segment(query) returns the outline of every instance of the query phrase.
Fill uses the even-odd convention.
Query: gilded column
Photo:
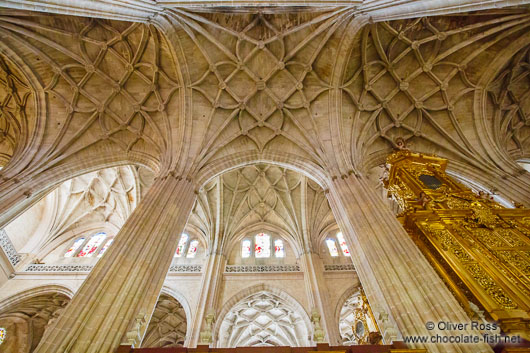
[[[422,254],[380,196],[376,194],[362,176],[349,175],[332,181],[328,198],[338,222],[352,250],[352,258],[368,300],[373,310],[385,342],[389,344],[389,339],[400,339],[407,336],[424,336],[429,338],[439,332],[426,330],[426,323],[445,321],[456,323],[470,323],[467,315]],[[479,343],[471,345],[445,344],[409,344],[413,348],[425,347],[432,353],[468,352],[472,353],[493,352],[487,344]],[[445,331],[443,335],[481,335],[475,331]],[[393,332],[394,322],[403,337]]]
[[[338,322],[335,322],[334,315],[334,307],[332,309],[328,300],[329,296],[327,287],[323,276],[324,268],[322,261],[318,254],[308,251],[301,255],[300,257],[304,272],[304,283],[305,281],[309,305],[317,310],[321,316],[321,323],[327,336],[328,341],[330,345],[340,345],[340,337],[338,329]]]
[[[96,265],[59,319],[49,328],[35,352],[38,353],[76,352],[112,353],[122,342],[129,341],[139,345],[154,308],[177,246],[177,240],[184,228],[196,197],[191,182],[169,176],[155,180],[145,197],[131,215],[115,238],[114,243]]]

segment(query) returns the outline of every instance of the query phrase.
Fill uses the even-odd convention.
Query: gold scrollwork
[[[515,304],[493,280],[490,276],[486,274],[484,270],[477,264],[470,264],[466,266],[466,268],[472,276],[491,297],[499,304],[504,308],[509,309],[516,309],[518,304]]]

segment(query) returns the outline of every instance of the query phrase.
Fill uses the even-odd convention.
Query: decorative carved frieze
[[[202,265],[173,265],[171,266],[170,267],[169,272],[182,273],[198,273],[202,272]]]
[[[62,265],[35,264],[32,264],[26,267],[25,272],[89,272],[93,269],[94,265],[74,265],[70,264]],[[170,273],[200,273],[202,270],[202,265],[172,265],[169,270]]]
[[[325,264],[324,266],[324,270],[327,271],[355,271],[354,265],[352,264]]]
[[[227,265],[224,272],[231,273],[235,273],[256,272],[300,272],[300,265]]]
[[[7,256],[9,260],[12,265],[13,266],[17,265],[20,261],[20,256],[13,245],[4,229],[0,229],[0,246]]]

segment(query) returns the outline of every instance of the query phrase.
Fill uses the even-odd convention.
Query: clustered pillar
[[[59,352],[80,353],[101,353],[112,352],[123,342],[129,340],[141,340],[153,311],[176,249],[177,241],[183,230],[196,197],[191,183],[182,179],[169,176],[156,180],[143,200],[131,215],[116,237],[113,244],[93,269],[59,319],[49,328],[35,352],[40,353],[55,353]]]
[[[324,266],[319,255],[313,252],[308,251],[303,253],[300,259],[303,267],[304,275],[304,280],[306,284],[306,289],[310,306],[314,308],[321,315],[321,323],[327,335],[327,342],[332,345],[340,345],[340,337],[338,329],[338,324],[335,319],[333,313],[334,311],[331,307],[328,299],[329,297],[328,289],[323,276],[324,270]]]
[[[469,319],[454,297],[449,291],[379,195],[376,194],[362,176],[349,175],[342,178],[337,178],[332,182],[328,196],[334,215],[351,247],[353,261],[366,294],[373,310],[386,343],[393,339],[402,339],[407,336],[432,336],[438,332],[426,330],[426,323],[445,321],[456,323],[468,323]],[[470,345],[454,344],[425,344],[430,353],[473,353],[492,352],[491,348],[484,343]],[[479,332],[467,331],[446,331],[443,335],[479,335]],[[392,332],[394,324],[400,333]],[[423,346],[411,344],[415,349]]]

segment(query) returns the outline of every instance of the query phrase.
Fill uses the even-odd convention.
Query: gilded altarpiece
[[[404,211],[398,216],[404,226],[424,254],[471,317],[476,315],[473,304],[484,309],[492,319],[498,322],[505,333],[519,334],[526,339],[530,339],[530,210],[523,208],[506,208],[493,201],[489,195],[484,193],[477,194],[446,174],[447,160],[433,156],[424,155],[403,150],[390,155],[388,159],[389,172],[384,181],[386,188]]]

